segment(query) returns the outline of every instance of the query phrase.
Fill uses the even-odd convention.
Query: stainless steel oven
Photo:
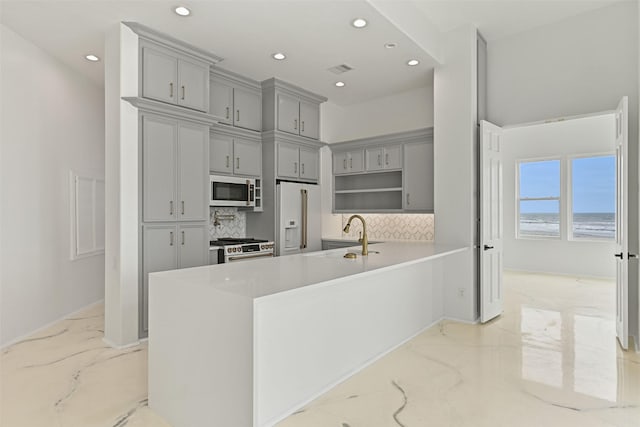
[[[209,189],[210,195],[210,206],[255,207],[255,180],[250,178],[245,178],[226,176],[214,175],[210,175],[210,185]]]
[[[274,257],[274,242],[270,241],[253,239],[254,238],[222,238],[210,242],[211,246],[221,247],[218,251],[218,263],[228,263],[270,257]]]

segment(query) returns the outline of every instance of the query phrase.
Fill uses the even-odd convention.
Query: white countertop
[[[230,263],[153,273],[151,277],[160,277],[186,285],[213,287],[219,291],[231,293],[255,299],[312,285],[336,280],[353,275],[368,274],[377,270],[394,268],[394,266],[408,264],[437,258],[454,253],[465,251],[466,247],[447,245],[430,242],[383,242],[369,248],[371,253],[364,257],[359,254],[357,259],[346,259],[341,256],[350,251],[360,254],[361,245],[348,249],[342,248],[332,250]]]

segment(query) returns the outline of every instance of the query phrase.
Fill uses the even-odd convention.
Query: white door
[[[629,257],[628,250],[628,97],[623,97],[616,110],[616,137],[615,141],[616,159],[616,284],[616,331],[618,339],[622,348],[628,349],[628,261]]]
[[[503,310],[503,292],[502,275],[503,239],[502,232],[503,228],[502,161],[502,128],[483,120],[480,125],[480,249],[480,320],[484,323],[500,315]]]

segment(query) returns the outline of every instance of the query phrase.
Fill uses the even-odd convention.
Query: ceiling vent
[[[349,71],[353,70],[354,69],[350,66],[345,64],[341,64],[330,68],[327,70],[335,74],[342,74]]]

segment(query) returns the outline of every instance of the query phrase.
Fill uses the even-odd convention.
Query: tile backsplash
[[[362,214],[366,221],[367,227],[367,232],[369,240],[382,239],[392,239],[409,240],[434,241],[434,214]],[[352,221],[349,233],[342,233],[343,235],[358,238],[359,234],[362,230],[362,223],[358,220]],[[342,226],[344,227],[351,215],[342,214]]]
[[[235,208],[231,207],[210,207],[210,219],[209,230],[210,240],[214,240],[223,237],[246,237],[246,213]],[[216,225],[216,223],[216,215],[220,216]]]

